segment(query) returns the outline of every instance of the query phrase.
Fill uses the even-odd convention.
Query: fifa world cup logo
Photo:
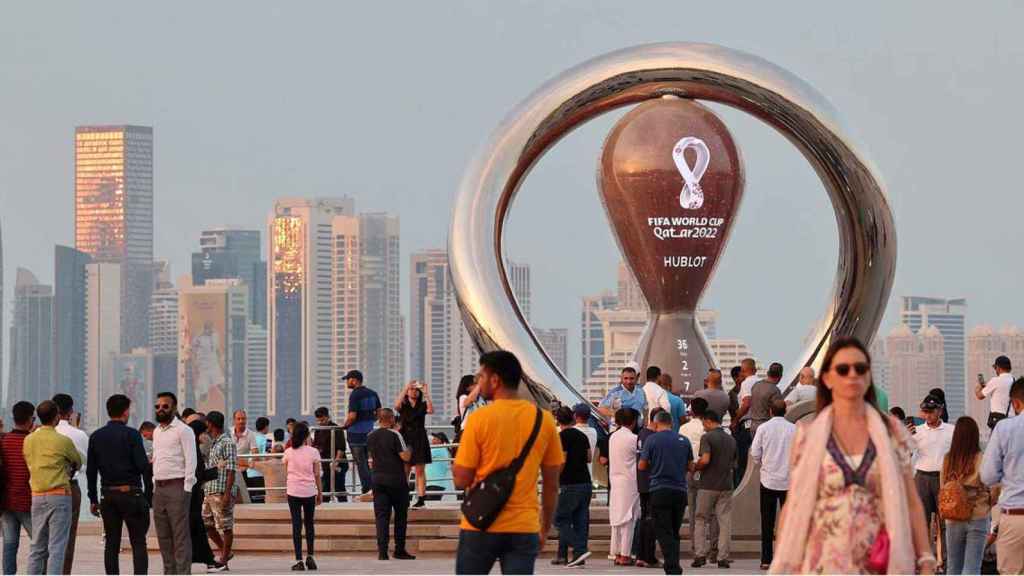
[[[679,203],[682,208],[690,210],[700,209],[704,202],[704,195],[700,183],[710,161],[710,152],[705,142],[699,138],[688,136],[679,140],[673,149],[672,158],[684,182],[683,187],[679,195]],[[685,152],[691,148],[696,154],[696,159],[692,170],[685,159]]]

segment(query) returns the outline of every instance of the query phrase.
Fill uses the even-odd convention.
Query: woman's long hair
[[[973,474],[977,455],[981,452],[980,445],[980,434],[978,426],[973,417],[963,416],[956,421],[951,447],[944,459],[943,473],[946,478],[964,478]]]
[[[455,399],[457,403],[462,396],[469,394],[470,389],[475,382],[475,376],[471,374],[468,374],[461,377],[457,390]]]
[[[292,446],[293,449],[298,449],[304,446],[310,434],[309,426],[304,422],[300,422],[295,425],[291,438]]]
[[[867,362],[871,366],[871,356],[866,346],[858,338],[848,336],[836,339],[832,341],[823,359],[817,383],[817,412],[821,411],[833,402],[832,391],[825,385],[823,377],[831,368],[834,358],[839,351],[850,348],[858,349],[865,357]],[[873,381],[869,377],[869,384],[864,396],[865,401],[882,415],[884,421],[888,421],[887,416],[879,407]]]

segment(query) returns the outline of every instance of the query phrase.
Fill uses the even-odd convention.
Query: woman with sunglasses
[[[923,509],[915,487],[910,459],[912,441],[902,425],[879,410],[871,380],[871,361],[866,347],[855,338],[834,339],[824,358],[817,387],[818,414],[811,423],[799,427],[792,452],[790,493],[809,497],[788,499],[781,515],[772,573],[833,573],[856,574],[885,572],[900,574],[933,574],[937,562],[931,551]]]

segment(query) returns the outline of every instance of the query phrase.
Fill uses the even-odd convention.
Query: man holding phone
[[[1011,373],[1011,360],[1006,356],[1001,355],[995,359],[993,366],[996,376],[983,384],[983,376],[979,374],[979,380],[975,387],[975,395],[977,399],[982,400],[988,398],[990,402],[990,413],[986,424],[990,430],[1001,420],[1009,416],[1010,404],[1010,391],[1014,378]]]

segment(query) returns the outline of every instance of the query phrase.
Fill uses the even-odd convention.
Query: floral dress
[[[837,574],[867,574],[865,566],[869,550],[884,523],[881,498],[881,474],[875,446],[870,440],[863,456],[850,458],[844,455],[833,436],[829,439],[820,472],[816,505],[811,519],[806,552],[800,569],[800,573]],[[908,473],[911,466],[910,437],[902,427],[895,427],[892,440],[900,473]],[[794,448],[799,454],[802,447],[802,439],[797,437]]]

